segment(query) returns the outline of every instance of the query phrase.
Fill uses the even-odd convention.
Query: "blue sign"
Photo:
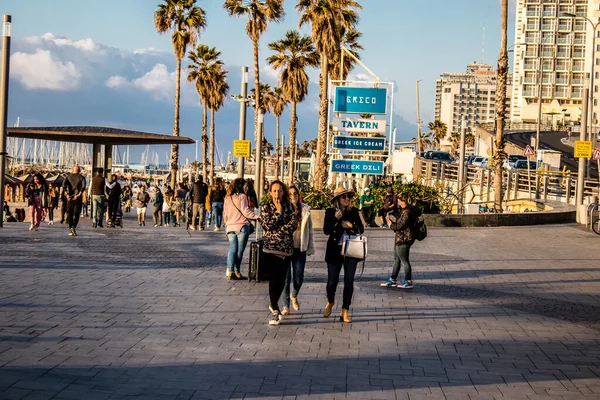
[[[360,150],[373,151],[381,151],[385,149],[385,138],[377,138],[355,137],[350,137],[337,135],[333,137],[333,148],[338,149]]]
[[[373,114],[386,114],[386,107],[387,93],[386,89],[374,88],[342,87],[335,87],[335,104],[334,111],[340,113]]]
[[[356,174],[379,175],[383,175],[384,162],[380,161],[373,161],[351,160],[345,160],[341,159],[337,160],[331,160],[331,173],[349,173]]]

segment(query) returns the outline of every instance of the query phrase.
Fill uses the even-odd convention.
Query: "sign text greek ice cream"
[[[349,137],[351,136],[338,136],[333,136],[333,148],[338,149],[358,150],[375,151],[380,151],[384,150],[385,146],[385,139],[383,138]]]

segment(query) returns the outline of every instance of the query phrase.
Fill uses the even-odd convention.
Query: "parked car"
[[[503,167],[507,169],[514,169],[514,164],[518,161],[522,160],[526,161],[528,157],[521,155],[509,155],[507,159],[503,162]]]
[[[488,157],[480,156],[476,156],[471,163],[472,166],[481,167],[484,161],[487,161]]]
[[[528,168],[527,164],[529,161],[529,168],[532,170],[536,170],[538,166],[536,161],[521,160],[517,160],[519,161],[516,161],[513,168],[511,169],[526,169]]]
[[[454,159],[450,153],[441,151],[430,151],[425,154],[425,158],[431,160],[450,163],[454,161]]]

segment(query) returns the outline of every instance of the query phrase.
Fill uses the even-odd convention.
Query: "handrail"
[[[586,226],[587,228],[589,222],[590,230],[592,227],[592,222],[593,212],[599,209],[600,208],[600,204],[598,203],[592,203],[588,205],[587,210]]]

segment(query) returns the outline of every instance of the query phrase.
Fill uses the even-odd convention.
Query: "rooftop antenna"
[[[483,28],[482,41],[482,46],[481,63],[484,63],[485,49],[485,24],[483,24],[482,30]]]

